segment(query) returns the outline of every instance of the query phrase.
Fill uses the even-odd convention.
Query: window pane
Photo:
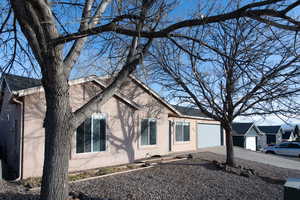
[[[143,121],[142,119],[141,126],[141,145],[147,145],[149,144],[148,137],[148,121],[149,120],[145,119]]]
[[[83,123],[77,128],[76,133],[76,153],[83,153],[84,151],[84,123]]]
[[[175,129],[176,133],[176,141],[183,141],[182,125],[181,123],[176,123],[176,128],[175,126],[176,131]]]
[[[104,119],[100,119],[100,151],[105,151],[106,149],[106,120]]]
[[[300,148],[300,145],[299,145],[295,143],[291,143],[287,146],[290,148]]]
[[[94,118],[93,119],[93,151],[95,152],[100,151],[100,119]]]
[[[190,126],[188,122],[187,124],[185,124],[183,129],[184,133],[184,141],[190,141]]]
[[[287,148],[289,144],[290,143],[283,143],[278,146],[281,148]]]
[[[149,126],[150,124],[150,143],[151,145],[155,145],[156,143],[156,131],[157,133],[156,128],[156,121],[150,121]]]
[[[91,118],[88,118],[84,123],[84,152],[91,152],[91,138],[92,140],[91,135]]]

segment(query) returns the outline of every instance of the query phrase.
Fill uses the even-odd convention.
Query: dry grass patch
[[[140,168],[145,167],[144,165],[128,164],[130,165],[126,165],[111,167],[105,167],[94,169],[77,172],[71,173],[69,175],[69,181],[75,181],[88,178],[100,176],[104,175],[111,174],[118,172],[127,171]],[[42,178],[40,177],[29,177],[31,178],[24,179],[19,181],[20,184],[29,189],[37,187],[40,187],[41,185]]]

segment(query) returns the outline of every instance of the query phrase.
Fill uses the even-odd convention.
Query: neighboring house
[[[272,126],[258,126],[258,127],[262,133],[264,133],[266,136],[266,144],[276,144],[281,142],[283,138],[282,139],[283,131],[283,130],[281,126],[279,125],[273,126],[275,125],[270,125]]]
[[[119,89],[117,93],[107,102],[99,108],[92,116],[88,116],[86,120],[77,130],[72,137],[72,146],[70,154],[70,160],[69,171],[75,171],[128,163],[150,155],[163,155],[171,152],[194,151],[201,147],[223,145],[223,135],[220,131],[220,123],[205,116],[195,109],[191,112],[185,112],[184,108],[171,106],[156,93],[132,75]],[[1,158],[9,172],[11,179],[33,177],[42,175],[44,148],[44,133],[43,122],[46,108],[43,88],[40,80],[13,75],[6,74],[2,76],[0,102],[0,136]],[[70,102],[73,112],[95,95],[97,91],[104,89],[108,80],[94,76],[69,81],[70,89]]]
[[[290,141],[299,140],[300,136],[299,127],[299,125],[295,125],[293,129],[287,129],[283,131],[282,136],[282,141]]]
[[[234,123],[232,124],[233,132],[233,142],[234,146],[238,146],[251,150],[255,151],[260,149],[264,146],[265,142],[265,138],[263,133],[260,132],[260,131],[254,123]]]
[[[299,125],[295,125],[293,132],[294,138],[294,140],[300,141],[300,130]]]

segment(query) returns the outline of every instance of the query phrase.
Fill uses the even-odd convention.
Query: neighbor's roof
[[[250,122],[252,123],[239,123],[235,122],[237,123],[233,123],[232,126],[234,134],[239,135],[245,135],[248,131],[253,125],[255,123]]]
[[[284,131],[284,133],[282,135],[282,139],[289,139],[292,133],[292,131]]]
[[[282,126],[277,125],[275,126],[258,126],[258,127],[260,130],[261,131],[264,133],[269,134],[274,134],[274,135],[278,133],[281,127]]]
[[[176,105],[172,105],[176,110],[180,112],[181,115],[189,116],[193,117],[208,118],[207,116],[198,109],[193,108],[189,107],[180,106]]]
[[[3,76],[11,91],[16,91],[21,90],[38,86],[41,86],[41,80],[32,78],[26,77],[10,74],[3,74]]]
[[[298,124],[296,125],[295,126],[293,130],[293,133],[295,137],[300,137],[300,132],[299,128],[300,128]]]

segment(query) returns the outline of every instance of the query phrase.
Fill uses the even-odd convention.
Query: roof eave
[[[245,137],[245,135],[238,134],[234,134],[233,132],[232,136],[234,136]]]
[[[129,75],[129,77],[140,85],[151,94],[156,98],[163,104],[168,108],[179,116],[182,116],[182,114],[178,111],[176,109],[163,99],[155,92],[141,81],[136,78],[132,75]]]
[[[247,134],[248,132],[252,127],[255,128],[258,133],[258,135],[263,135],[265,134],[261,131],[260,130],[255,124],[254,122],[251,127],[251,128],[248,129]]]
[[[121,99],[125,102],[133,107],[138,110],[142,108],[143,107],[139,105],[131,100],[127,98],[123,95],[119,93],[116,93],[113,95]],[[105,88],[108,86],[97,79],[96,78],[91,81],[93,81],[100,85],[101,87]]]
[[[25,96],[39,92],[44,92],[44,90],[43,86],[35,86],[37,87],[33,87],[25,89],[14,91],[12,91],[13,94],[19,97]],[[73,80],[70,80],[69,83],[70,86],[73,85],[79,84],[94,80],[97,77],[94,75],[90,75],[92,76],[77,79]]]
[[[21,90],[16,91],[12,91],[12,93],[14,96],[21,97],[29,95],[40,92],[44,92],[44,88],[41,86],[36,86],[38,87],[34,87]],[[69,81],[69,85],[71,86],[73,85],[85,83],[90,81],[94,81],[96,82],[103,87],[107,87],[106,86],[95,78],[98,78],[94,75],[91,76],[74,80]],[[138,110],[141,109],[141,106],[131,101],[120,94],[115,94],[115,96],[121,99],[125,102],[130,105],[134,108]]]
[[[220,122],[211,118],[200,117],[187,115],[182,115],[182,114],[179,116],[176,117],[183,118],[187,118],[192,119],[203,120],[212,121],[216,121],[220,123]]]
[[[255,123],[252,123],[251,125],[244,134],[238,134],[241,136],[247,136],[249,132],[252,128],[256,128],[254,129],[259,133],[256,135],[262,135],[260,136],[265,135],[258,127],[258,126],[255,125]]]

